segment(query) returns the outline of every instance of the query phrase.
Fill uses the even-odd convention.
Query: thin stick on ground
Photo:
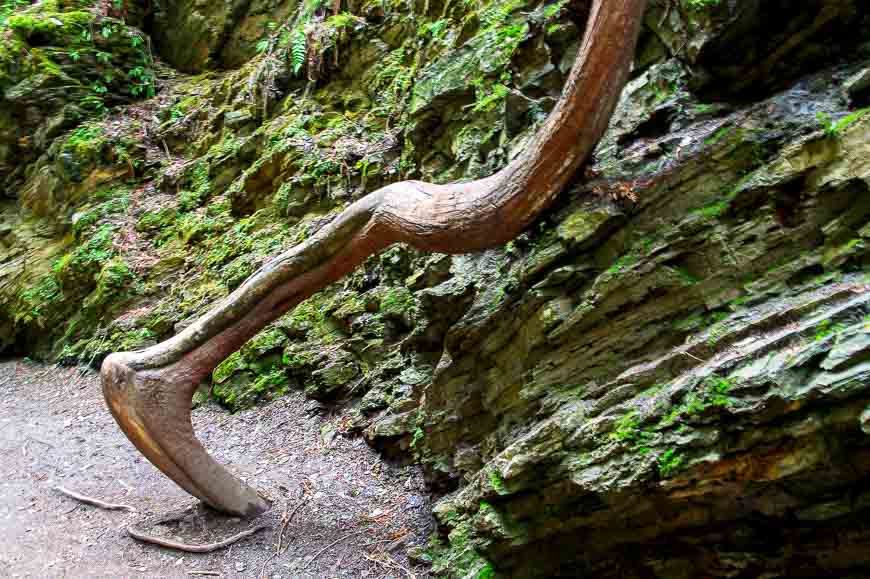
[[[188,575],[197,576],[221,576],[221,572],[211,571],[188,571]]]
[[[121,510],[136,511],[136,509],[130,505],[110,503],[85,495],[76,492],[65,488],[61,486],[56,486],[55,490],[62,494],[80,502],[106,510]]]
[[[158,537],[141,532],[133,527],[129,527],[127,531],[130,536],[137,540],[180,551],[194,553],[207,553],[216,551],[227,547],[268,527],[268,525],[259,525],[251,529],[239,533],[219,542],[201,545],[188,544]]]
[[[303,499],[296,506],[289,516],[285,521],[282,527],[279,537],[278,546],[276,550],[276,556],[282,553],[282,547],[284,535],[290,523],[298,511],[307,501]],[[289,547],[289,542],[283,549],[285,551]]]
[[[305,571],[313,562],[325,552],[329,549],[349,538],[362,534],[369,531],[369,529],[363,529],[363,530],[347,534],[334,541],[322,549],[317,553],[309,560],[305,564],[302,568],[299,569],[299,572]]]
[[[278,536],[278,540],[275,553],[270,556],[263,564],[260,571],[260,576],[265,578],[265,570],[268,564],[278,557],[284,551],[289,548],[289,543],[285,546],[283,546],[283,542],[284,536],[289,525],[295,515],[302,506],[308,502],[303,497],[289,515],[286,510],[282,518],[283,524]]]
[[[382,552],[377,554],[387,559],[383,560],[375,556],[363,553],[364,558],[377,564],[387,569],[394,570],[399,570],[405,573],[409,579],[415,579],[416,576],[409,570],[393,559],[387,554]]]

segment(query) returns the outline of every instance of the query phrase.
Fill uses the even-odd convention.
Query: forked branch
[[[104,362],[102,372],[104,394],[113,415],[128,437],[150,461],[186,490],[218,510],[237,515],[257,515],[268,507],[264,500],[210,457],[194,435],[190,419],[190,401],[197,386],[218,364],[268,324],[311,295],[350,272],[367,258],[400,241],[421,250],[458,254],[499,246],[517,236],[557,195],[590,154],[606,128],[630,71],[646,0],[593,0],[585,35],[559,102],[529,145],[513,162],[492,176],[472,182],[444,185],[410,181],[389,185],[357,201],[313,237],[273,259],[212,310],[173,338],[141,352],[112,354]]]

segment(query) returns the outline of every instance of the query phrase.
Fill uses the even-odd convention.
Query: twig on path
[[[283,539],[286,531],[289,525],[296,513],[303,505],[307,503],[303,494],[303,497],[296,506],[293,511],[288,514],[286,510],[282,518],[283,524],[279,534],[275,553],[270,556],[263,564],[260,571],[260,576],[265,578],[265,571],[266,567],[270,562],[278,557],[282,552]],[[285,552],[289,547],[289,543],[283,549]]]
[[[281,547],[283,542],[284,535],[290,523],[299,509],[307,503],[306,499],[302,499],[296,506],[284,523],[280,533],[279,538],[278,546],[276,550],[276,556],[280,554],[282,551]],[[287,548],[289,548],[289,544],[284,548],[285,552]]]
[[[221,572],[211,571],[188,571],[189,576],[190,575],[199,576],[221,576]]]
[[[157,545],[168,548],[186,552],[197,553],[206,553],[216,551],[227,547],[247,537],[267,528],[268,525],[263,524],[237,534],[219,542],[202,545],[197,545],[187,544],[150,535],[137,530],[132,527],[128,527],[127,531],[130,536],[140,541]]]
[[[416,576],[412,572],[383,552],[378,554],[386,558],[386,560],[383,560],[375,556],[371,556],[363,552],[363,557],[382,566],[387,569],[403,571],[410,579],[416,579]]]
[[[322,549],[310,559],[306,563],[303,567],[299,569],[299,572],[306,570],[308,566],[327,550],[336,545],[351,537],[359,535],[369,531],[369,529],[364,529],[362,530],[347,534],[334,541]]]
[[[110,503],[72,491],[61,486],[56,486],[55,490],[63,494],[80,502],[106,510],[122,510],[135,511],[136,509],[130,505]]]

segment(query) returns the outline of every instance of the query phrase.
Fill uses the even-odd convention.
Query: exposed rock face
[[[814,576],[867,563],[852,541],[867,545],[860,513],[866,506],[869,445],[860,418],[870,402],[866,233],[870,206],[867,119],[835,138],[815,132],[816,112],[828,110],[838,97],[838,88],[811,77],[784,93],[728,117],[687,122],[662,136],[641,141],[592,167],[603,176],[586,185],[593,189],[607,183],[632,187],[638,201],[630,214],[614,212],[609,201],[583,202],[557,213],[558,227],[548,241],[533,243],[527,255],[508,266],[516,289],[494,306],[484,292],[446,336],[446,350],[422,405],[423,453],[434,474],[462,478],[468,483],[438,506],[438,518],[516,575],[583,572],[598,576],[653,573],[669,577],[703,574],[753,576],[767,572]],[[835,519],[844,546],[809,549]],[[627,105],[642,94],[645,77],[627,92]],[[534,271],[541,255],[552,261],[546,271]],[[653,166],[639,176],[637,158]],[[768,527],[790,526],[771,536]]]
[[[346,427],[397,460],[421,460],[440,500],[435,513],[441,527],[425,557],[447,576],[744,577],[863,576],[870,567],[870,535],[864,522],[870,509],[870,257],[870,61],[868,12],[859,1],[741,2],[699,0],[651,4],[636,73],[593,162],[547,216],[505,249],[467,256],[422,255],[394,246],[343,282],[315,296],[255,338],[214,372],[212,396],[233,411],[299,388],[328,404],[340,401]],[[158,3],[153,14],[130,5],[125,21],[86,3],[39,3],[0,26],[0,86],[0,174],[12,199],[0,207],[0,342],[6,350],[70,362],[97,363],[109,352],[141,347],[172,335],[237,286],[272,254],[309,236],[345,204],[381,183],[412,176],[445,181],[486,175],[517,151],[557,98],[589,5],[490,2],[477,9],[446,3],[409,6],[377,3],[328,5],[254,1]],[[181,72],[211,71],[192,78],[158,67],[157,97],[122,107],[136,96],[115,79],[144,64],[124,43],[141,29],[151,30],[156,52]],[[99,68],[102,51],[119,71],[100,101],[113,106],[107,118],[55,117],[80,103]],[[117,24],[124,42],[59,37],[73,8],[89,22]],[[45,77],[35,60],[50,53],[61,76]],[[37,144],[24,151],[21,136]]]
[[[234,0],[218,3],[199,0],[179,0],[157,3],[154,18],[154,34],[160,53],[169,64],[184,72],[201,72],[208,68],[234,68],[242,65],[257,53],[256,43],[267,33],[270,24],[283,23],[294,15],[299,3],[289,0]]]

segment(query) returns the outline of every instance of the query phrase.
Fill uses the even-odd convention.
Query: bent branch
[[[352,271],[367,258],[400,241],[421,250],[458,254],[499,246],[514,238],[552,201],[587,158],[605,130],[629,74],[646,0],[594,0],[582,44],[558,104],[524,151],[506,167],[490,177],[466,183],[439,185],[409,180],[384,187],[357,201],[307,241],[277,256],[209,312],[173,338],[140,352],[110,354],[102,366],[103,389],[108,406],[123,431],[147,458],[184,489],[216,509],[235,515],[254,516],[269,507],[253,490],[212,459],[195,436],[190,419],[190,401],[197,386],[222,361],[268,324],[313,294]]]

